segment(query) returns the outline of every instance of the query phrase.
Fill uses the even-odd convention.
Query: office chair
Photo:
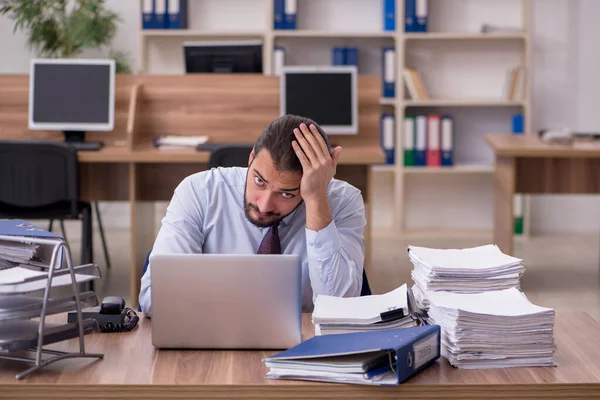
[[[248,166],[249,156],[253,148],[253,144],[224,144],[215,147],[211,152],[208,164],[208,169],[219,167],[244,167]]]
[[[78,161],[76,151],[63,143],[12,141],[0,141],[0,217],[28,220],[37,219],[82,220],[81,264],[93,263],[92,228],[92,210],[90,204],[79,199]]]

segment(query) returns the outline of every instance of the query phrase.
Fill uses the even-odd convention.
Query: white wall
[[[600,114],[597,110],[597,95],[600,91],[600,79],[597,73],[600,68],[600,54],[597,50],[597,39],[600,35],[600,24],[596,23],[600,11],[600,0],[534,0],[533,77],[533,126],[535,130],[545,127],[565,126],[583,130],[600,130]],[[532,203],[532,229],[534,233],[576,231],[597,231],[600,226],[600,198],[596,196],[534,196]],[[327,2],[316,15],[324,18],[310,20],[313,28],[350,29],[348,22],[339,19],[339,4],[352,11],[352,15],[365,15],[364,19],[354,19],[350,25],[362,24],[364,30],[373,28],[378,23],[376,12],[368,13],[363,7],[380,7],[380,0],[318,0]],[[0,17],[0,73],[27,73],[31,54],[26,47],[26,37],[21,33],[13,35],[12,21],[5,17]],[[123,22],[114,41],[114,48],[129,53],[134,68],[138,65],[139,21],[138,1],[107,0],[107,4],[121,15]],[[260,5],[263,0],[192,0],[192,15],[211,15],[216,2],[226,2],[228,7],[244,7],[247,11],[244,18],[230,19],[217,18],[204,21],[216,30],[220,22],[231,24],[221,29],[257,29],[264,24],[266,16],[257,13],[249,4]],[[182,59],[178,40],[166,39],[154,43],[149,50],[150,72],[182,72]],[[378,174],[376,180],[380,201],[374,209],[374,226],[387,226],[392,205],[390,197],[393,193],[388,186],[392,181],[390,174]],[[101,207],[105,212],[105,226],[119,226],[128,223],[127,206],[123,204],[106,204]],[[322,39],[318,45],[317,51],[308,58],[327,61],[332,39]],[[509,14],[515,8],[507,7],[505,0],[482,0],[485,4],[477,2],[479,12],[483,4],[487,10],[497,4]],[[482,221],[490,220],[488,212],[490,205],[481,208],[473,227],[482,229]],[[380,40],[366,39],[359,43],[362,58],[370,46],[380,47]],[[294,47],[298,54],[306,52],[306,42],[296,44],[293,39],[283,39],[284,43]],[[362,72],[376,74],[378,61],[363,63]],[[425,214],[418,196],[413,200],[417,211],[410,218]],[[468,4],[469,0],[430,0],[443,4],[455,2]],[[302,2],[310,2],[313,10],[319,3],[315,0],[298,0]],[[505,15],[499,21],[515,19],[513,15]],[[89,56],[104,55],[100,52],[87,52]],[[322,26],[328,20],[333,21],[333,26]],[[489,191],[486,183],[477,186]],[[438,21],[439,28],[443,30],[443,21]],[[495,16],[502,14],[497,7]],[[305,62],[296,55],[299,63]]]

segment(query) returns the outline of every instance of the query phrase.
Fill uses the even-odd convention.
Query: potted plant
[[[14,32],[21,31],[26,32],[28,46],[36,52],[37,56],[51,58],[75,58],[87,49],[108,50],[108,57],[116,60],[116,71],[122,73],[131,73],[127,58],[125,53],[112,50],[110,44],[116,32],[117,24],[120,20],[119,16],[114,12],[106,8],[104,0],[0,0],[0,15],[8,15],[14,22]]]

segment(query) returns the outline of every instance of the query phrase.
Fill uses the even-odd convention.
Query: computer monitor
[[[321,67],[315,66],[311,67],[301,66],[283,66],[280,78],[280,109],[281,115],[292,114],[310,118],[319,124],[327,134],[358,134],[357,78],[357,66],[325,66]]]
[[[262,50],[262,42],[258,41],[237,41],[235,42],[184,42],[184,53],[186,73],[263,73]]]
[[[67,142],[85,142],[85,131],[112,131],[114,127],[115,79],[115,61],[102,59],[35,59],[31,61],[29,111],[29,129],[36,130],[58,130],[63,131]]]

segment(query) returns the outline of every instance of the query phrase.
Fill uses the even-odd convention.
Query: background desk
[[[486,135],[486,140],[496,153],[496,162],[494,176],[494,241],[506,254],[513,254],[513,198],[515,193],[532,194],[600,194],[600,143],[585,142],[568,145],[546,144],[534,136],[528,135]]]
[[[280,115],[279,77],[259,74],[191,74],[180,76],[140,75],[120,75],[116,76],[115,103],[115,128],[113,132],[87,132],[87,139],[105,141],[106,147],[96,152],[79,152],[82,196],[87,201],[129,201],[131,209],[131,228],[130,305],[136,306],[140,285],[141,273],[147,252],[152,248],[155,237],[153,201],[170,201],[176,186],[187,176],[205,169],[210,153],[191,150],[157,150],[151,146],[153,138],[166,134],[191,135],[207,135],[210,142],[231,143],[253,143],[269,123]],[[340,158],[337,178],[346,180],[361,190],[366,204],[367,221],[370,221],[370,165],[384,162],[379,136],[381,84],[380,77],[360,75],[358,79],[358,135],[337,135],[331,139],[343,148]],[[28,131],[29,75],[0,75],[0,139],[62,140],[61,132]],[[370,253],[370,225],[365,231],[366,261],[367,267]]]
[[[205,169],[209,156],[209,152],[198,152],[194,150],[159,150],[149,147],[144,149],[128,150],[123,147],[108,147],[96,152],[80,152],[82,195],[84,199],[92,201],[129,201],[131,209],[131,229],[130,304],[137,304],[142,269],[147,252],[152,248],[155,239],[154,212],[153,201],[170,201],[177,185],[187,176]],[[379,147],[361,148],[348,146],[343,148],[340,158],[336,178],[346,180],[361,190],[365,202],[367,222],[371,220],[371,165],[384,160]],[[366,260],[370,259],[370,223],[365,231]]]
[[[200,351],[154,350],[151,344],[151,320],[143,318],[134,332],[86,335],[86,349],[90,352],[104,352],[104,360],[66,360],[51,365],[46,369],[21,381],[15,379],[16,374],[24,369],[24,363],[0,361],[0,395],[11,398],[78,399],[99,396],[103,398],[144,398],[148,399],[201,398],[262,398],[369,399],[400,398],[422,399],[509,398],[545,399],[554,398],[597,398],[600,391],[600,325],[586,313],[558,313],[556,317],[555,333],[558,367],[520,368],[485,370],[461,370],[454,368],[443,358],[400,386],[383,388],[369,386],[265,379],[266,368],[261,360],[276,351]],[[303,321],[303,339],[309,338],[314,332],[309,315],[305,313]],[[51,347],[77,349],[77,340],[72,340]]]

